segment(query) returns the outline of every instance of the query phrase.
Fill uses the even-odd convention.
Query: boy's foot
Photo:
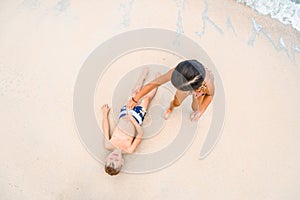
[[[142,72],[142,75],[140,76],[141,78],[141,85],[143,85],[145,81],[149,74],[149,68],[147,67],[148,68],[144,68]]]
[[[141,75],[140,76],[138,80],[134,89],[132,90],[131,95],[132,96],[134,97],[141,89],[142,88],[145,81],[148,76],[149,72],[149,68],[144,68]]]
[[[162,75],[161,74],[160,72],[156,72],[156,74],[155,72],[156,78]]]

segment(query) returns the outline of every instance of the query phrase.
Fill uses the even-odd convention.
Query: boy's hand
[[[101,109],[103,113],[104,114],[108,114],[110,110],[110,106],[109,108],[108,104],[104,104],[101,108]]]

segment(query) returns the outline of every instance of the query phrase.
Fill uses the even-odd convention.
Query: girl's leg
[[[177,90],[174,96],[173,102],[172,100],[169,107],[165,112],[165,119],[169,119],[168,118],[175,107],[181,106],[180,105],[182,102],[189,94],[188,92],[185,92]]]

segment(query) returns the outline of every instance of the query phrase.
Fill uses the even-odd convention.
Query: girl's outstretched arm
[[[169,81],[170,81],[172,74],[174,70],[173,68],[166,73],[156,78],[147,84],[134,96],[128,101],[127,106],[130,110],[131,109],[136,106],[137,102],[144,96],[154,89],[154,88],[158,87],[163,84]]]

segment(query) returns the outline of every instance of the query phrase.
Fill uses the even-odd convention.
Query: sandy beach
[[[250,8],[233,0],[225,1],[218,0],[152,1],[116,0],[112,1],[30,0],[0,2],[0,107],[1,111],[0,170],[0,199],[146,199],[300,199],[300,134],[300,92],[300,32],[269,17],[261,15]],[[173,163],[149,173],[134,173],[122,172],[113,178],[104,172],[103,164],[99,159],[107,154],[98,141],[94,141],[94,146],[87,145],[82,138],[74,113],[74,95],[79,74],[97,48],[110,39],[120,34],[145,28],[151,28],[167,30],[184,35],[203,49],[213,63],[222,83],[225,95],[225,117],[219,139],[206,157],[200,159],[200,153],[215,115],[214,108],[217,101],[213,102],[199,122],[194,124],[196,133],[189,146]],[[162,73],[173,67],[184,58],[172,53],[154,49],[143,49],[123,55],[110,64],[98,77],[93,101],[94,115],[100,128],[102,118],[100,108],[103,103],[113,104],[111,119],[117,120],[118,110],[126,101],[131,88],[125,88],[123,82],[131,86],[135,80],[126,78],[126,74],[136,74],[144,67],[149,67],[151,72],[148,81],[152,79],[157,71]],[[143,141],[137,151],[138,155],[146,155],[163,149],[174,140],[184,120],[191,111],[189,97],[180,108],[176,109],[169,120],[164,121],[162,117],[163,108],[167,106],[172,97],[173,89],[170,84],[159,90],[145,122],[145,130],[150,139]],[[133,159],[128,157],[128,170]],[[151,124],[161,127],[154,131]]]

